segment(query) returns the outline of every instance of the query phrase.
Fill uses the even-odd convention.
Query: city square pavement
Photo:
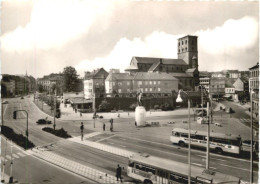
[[[70,104],[67,104],[67,107],[65,107],[64,103],[61,103],[60,107],[61,111],[61,116],[60,120],[91,120],[93,116],[93,113],[82,113],[82,115],[81,117],[79,112],[77,112],[73,111],[73,109]],[[172,116],[170,115],[185,115],[188,113],[187,109],[175,109],[177,110],[169,111],[147,111],[146,116],[149,117]],[[112,112],[105,113],[107,112],[101,113],[98,112],[97,115],[101,116],[102,115],[104,119],[112,119],[110,118],[117,119],[119,114],[120,118],[134,118],[135,116],[135,112],[133,111],[127,112],[129,111],[117,111],[119,112],[110,113]],[[191,114],[193,114],[193,112],[191,109]]]
[[[75,113],[72,108],[68,106],[65,109],[64,104],[61,104],[61,109],[62,115],[61,120],[72,120],[77,122],[88,120],[89,123],[85,123],[85,128],[94,131],[103,131],[103,123],[105,123],[107,131],[108,132],[110,126],[109,119],[112,118],[114,119],[114,133],[121,133],[135,135],[152,135],[158,138],[168,139],[171,134],[172,128],[188,128],[188,112],[187,108],[183,109],[176,109],[172,111],[147,111],[146,114],[147,119],[147,123],[151,124],[154,122],[159,122],[159,125],[152,125],[148,127],[140,127],[137,132],[134,123],[134,112],[105,113],[97,113],[98,115],[102,115],[104,119],[95,119],[95,129],[92,122],[93,113],[82,113],[81,117],[79,112]],[[238,135],[242,137],[242,139],[250,139],[250,128],[242,123],[237,119],[232,117],[232,115],[225,112],[221,112],[219,107],[226,108],[223,104],[219,103],[215,103],[213,110],[213,114],[218,114],[213,116],[213,121],[210,127],[211,132],[215,132],[222,133],[229,135]],[[191,128],[194,130],[207,131],[207,124],[198,124],[196,120],[193,115],[194,113],[192,109],[190,111],[191,124]],[[220,124],[222,126],[215,126],[216,123]],[[157,131],[159,127],[160,131]],[[256,136],[255,139],[259,139]],[[119,113],[121,115],[118,117]]]

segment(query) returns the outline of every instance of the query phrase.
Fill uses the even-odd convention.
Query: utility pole
[[[207,135],[207,147],[206,162],[206,168],[208,171],[209,167],[209,159],[210,145],[210,123],[209,108],[209,102],[207,102],[207,116],[208,120]]]
[[[2,126],[4,125],[3,111],[3,100],[2,98],[1,107],[1,114]]]
[[[56,110],[56,96],[57,88],[55,89],[54,100],[54,122],[53,127],[55,131],[56,124],[55,122]]]
[[[251,143],[250,158],[250,184],[253,184],[253,99],[252,99],[254,91],[253,93],[253,89],[251,89],[250,92],[251,107],[250,111],[251,109],[251,129],[250,133],[251,139]]]
[[[11,163],[10,168],[10,174],[9,183],[13,183],[13,162],[12,155],[13,157],[12,153],[12,149],[13,145],[12,144],[12,139],[11,141],[11,161],[10,165]]]

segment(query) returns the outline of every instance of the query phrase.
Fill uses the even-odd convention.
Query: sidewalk
[[[82,113],[82,115],[81,117],[79,112],[76,113],[68,103],[66,108],[63,103],[60,106],[61,112],[61,116],[60,120],[84,120],[88,119],[92,120],[93,116],[93,113]],[[156,117],[163,116],[182,115],[188,115],[188,109],[175,109],[177,110],[169,111],[147,111],[146,113],[146,117]],[[103,112],[97,113],[100,117],[102,114],[104,120],[105,119],[109,119],[113,118],[114,119],[118,118],[118,115],[120,115],[120,118],[126,119],[129,118],[133,118],[135,117],[135,113],[134,111],[128,112],[127,111],[123,112],[119,111],[121,112],[114,112],[116,113],[108,112]],[[192,116],[194,112],[191,109],[191,114]]]
[[[74,173],[89,179],[94,181],[93,182],[110,184],[115,183],[120,183],[122,182],[116,180],[116,177],[101,171],[97,170],[74,161],[70,160],[50,151],[45,149],[33,149],[34,154],[33,155],[38,158],[67,170]],[[77,137],[69,139],[68,140],[75,142],[84,144],[92,147],[97,149],[101,149],[108,152],[112,153],[116,152],[116,153],[125,157],[127,157],[132,153],[122,150],[97,143],[89,141],[86,140],[86,139],[99,134],[99,132],[95,132],[91,134],[89,134],[84,138],[85,140],[82,142],[80,137]],[[133,182],[131,182],[123,181],[123,183],[129,184]]]

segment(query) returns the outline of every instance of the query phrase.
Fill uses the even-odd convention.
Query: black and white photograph
[[[34,184],[188,184],[259,184],[259,178],[259,1],[210,0],[206,1],[193,0],[0,0],[0,21],[1,29],[0,40],[1,84],[1,166],[0,175],[1,183]]]

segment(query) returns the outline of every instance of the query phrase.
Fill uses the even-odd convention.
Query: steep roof
[[[233,88],[234,86],[233,85],[237,79],[231,78],[226,78],[225,81],[225,87],[229,88]]]
[[[194,77],[186,73],[169,73],[170,75],[177,78],[180,77],[185,77],[192,78]]]
[[[125,70],[125,71],[132,70],[138,70],[138,67],[134,65],[132,65],[128,66]]]
[[[102,68],[98,68],[100,69],[94,70],[91,72],[85,72],[85,77],[83,78],[88,79],[93,79],[99,72],[103,70],[107,75],[109,73],[105,72],[107,71]]]
[[[190,68],[186,70],[186,73],[192,73],[197,69],[195,68]]]
[[[134,79],[141,80],[178,80],[178,79],[167,73],[163,73],[151,72],[139,72],[135,74]]]
[[[259,63],[256,64],[256,65],[248,69],[250,70],[255,69],[259,69]]]
[[[106,81],[119,80],[131,80],[135,77],[134,76],[128,73],[111,73],[107,76]]]
[[[133,59],[134,59],[139,63],[149,63],[153,64],[155,63],[162,62],[162,64],[166,64],[167,66],[167,64],[182,65],[189,65],[182,59],[178,59],[162,58],[146,57],[138,57],[134,56]]]

